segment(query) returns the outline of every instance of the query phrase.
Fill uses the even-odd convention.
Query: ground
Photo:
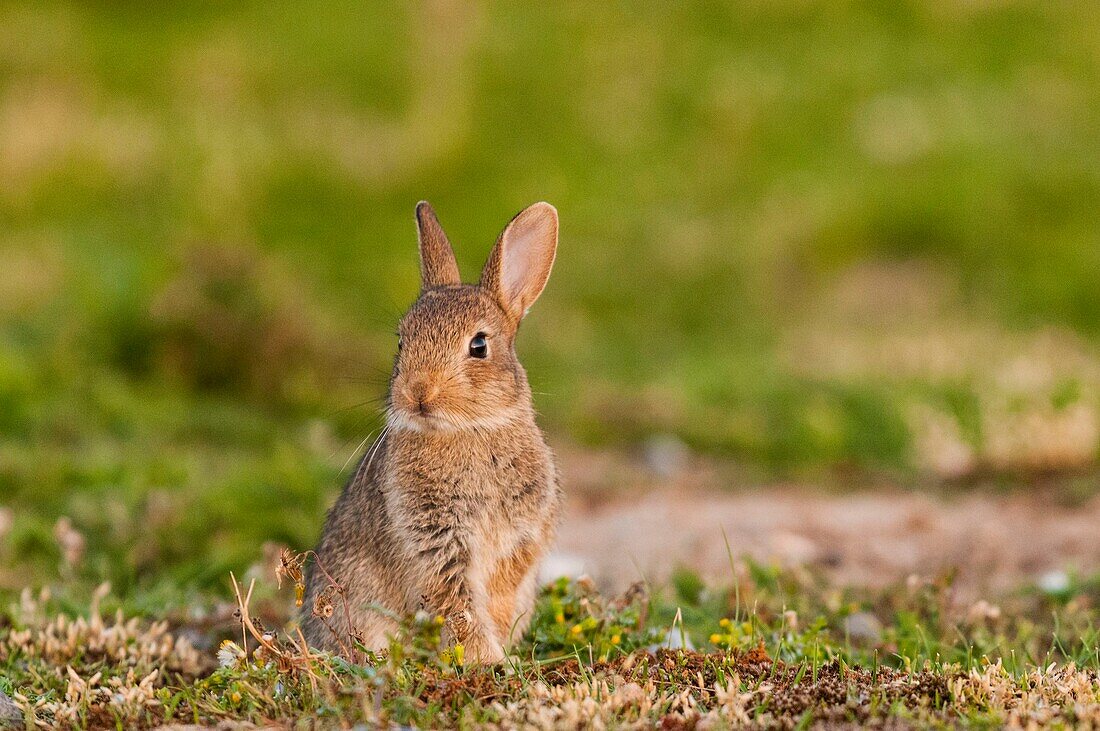
[[[579,478],[549,570],[585,571],[592,576],[549,582],[531,628],[505,663],[491,668],[467,666],[458,652],[439,647],[435,617],[408,618],[403,635],[380,657],[355,651],[350,660],[308,651],[293,630],[295,562],[270,544],[233,591],[162,612],[163,621],[134,615],[102,585],[90,598],[90,610],[74,606],[74,597],[26,591],[0,626],[0,674],[25,723],[42,727],[288,727],[316,717],[322,726],[340,727],[357,722],[441,726],[576,728],[599,723],[615,727],[714,728],[729,727],[1030,725],[1076,726],[1100,723],[1100,644],[1092,608],[1100,598],[1097,545],[1092,539],[1098,503],[1059,507],[1056,493],[972,491],[960,497],[881,488],[835,494],[788,485],[719,492],[705,485],[722,467],[696,460],[683,472],[695,487],[664,481],[645,460],[587,454],[563,458]],[[583,478],[593,461],[638,480],[627,496],[599,490]]]
[[[729,554],[786,566],[816,566],[838,585],[882,586],[911,574],[928,576],[955,569],[954,587],[973,599],[1070,572],[1088,576],[1100,571],[1100,547],[1096,526],[1100,524],[1100,497],[1066,494],[1059,480],[1037,479],[1008,490],[990,485],[913,490],[882,480],[838,492],[802,482],[758,483],[733,491],[721,487],[723,477],[705,463],[684,470],[680,477],[667,481],[614,457],[586,454],[564,464],[576,476],[552,569],[588,573],[603,587],[619,591],[638,579],[662,584],[679,567],[691,567],[712,582],[729,578]],[[610,492],[583,478],[611,473],[621,480],[622,490]]]

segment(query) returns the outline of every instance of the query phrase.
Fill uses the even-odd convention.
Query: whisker
[[[375,397],[349,406],[338,408],[327,413],[325,417],[330,417],[369,405],[374,404],[381,404],[385,398],[384,396],[380,397]]]
[[[349,464],[377,430],[377,428],[368,433],[347,459],[339,471],[342,474]]]
[[[369,472],[370,467],[382,444],[389,432],[389,425],[387,424],[382,430],[377,440],[376,440],[360,468],[353,479],[357,482],[362,475]]]
[[[377,374],[371,375],[345,375],[343,374],[331,376],[333,380],[345,383],[361,383],[373,385],[379,385],[388,382],[391,375],[389,372],[383,374],[380,370]]]

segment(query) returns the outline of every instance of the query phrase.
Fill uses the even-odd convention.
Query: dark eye
[[[477,333],[471,340],[469,346],[469,353],[471,357],[482,359],[486,358],[488,354],[488,344],[486,335],[483,333]]]

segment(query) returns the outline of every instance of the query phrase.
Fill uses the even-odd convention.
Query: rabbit
[[[311,646],[332,651],[347,650],[355,641],[375,650],[384,648],[397,629],[396,619],[423,610],[443,620],[443,642],[463,645],[466,661],[491,664],[504,658],[511,639],[521,637],[529,624],[537,592],[538,567],[555,537],[564,498],[553,456],[536,422],[527,376],[514,351],[514,340],[521,320],[545,287],[557,252],[558,211],[546,202],[536,203],[517,214],[500,234],[476,285],[462,284],[454,252],[430,204],[421,201],[416,208],[421,279],[421,294],[400,322],[398,348],[390,382],[384,431],[367,452],[327,518],[308,579],[302,629]]]

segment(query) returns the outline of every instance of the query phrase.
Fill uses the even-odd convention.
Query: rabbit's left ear
[[[520,212],[504,229],[492,251],[481,276],[480,285],[494,295],[514,321],[518,322],[541,293],[547,282],[555,258],[558,236],[558,218],[556,209],[548,203],[542,202],[532,205]]]
[[[422,285],[423,290],[443,286],[460,284],[460,274],[453,250],[430,204],[422,200],[416,207],[416,215],[421,269]]]

